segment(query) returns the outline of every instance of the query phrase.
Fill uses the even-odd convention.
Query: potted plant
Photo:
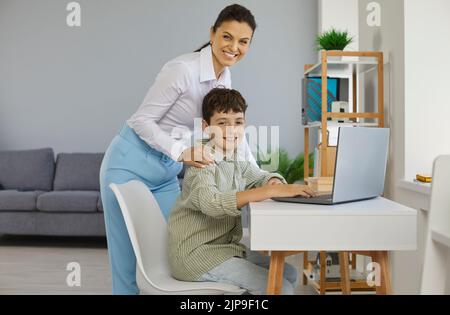
[[[322,50],[332,51],[334,50],[338,51],[342,51],[351,43],[352,43],[354,38],[349,36],[347,31],[340,31],[333,28],[317,36],[316,41],[317,47],[317,51],[319,51],[319,57]],[[339,56],[337,59],[341,59]]]
[[[272,151],[265,155],[260,152],[259,155],[260,159],[257,161],[261,168],[269,172],[276,172],[283,176],[289,184],[295,183],[304,180],[304,154],[299,154],[293,159],[290,158],[286,150],[282,149],[277,149]],[[312,169],[314,164],[314,155],[310,153],[309,158],[310,169]],[[276,169],[274,169],[274,165],[271,163],[275,161],[278,155],[278,165],[275,165]]]

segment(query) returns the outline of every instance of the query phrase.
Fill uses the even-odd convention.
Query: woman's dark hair
[[[204,97],[202,105],[202,115],[204,120],[209,124],[211,118],[216,112],[221,113],[227,113],[231,111],[235,113],[245,113],[248,106],[245,100],[241,94],[237,90],[224,88],[214,88]]]
[[[256,30],[257,25],[254,17],[250,10],[238,4],[234,4],[226,7],[221,11],[215,23],[212,27],[212,31],[216,32],[219,27],[225,22],[232,21],[236,21],[240,23],[245,22],[250,26],[253,32]],[[194,52],[198,52],[211,44],[208,42]]]

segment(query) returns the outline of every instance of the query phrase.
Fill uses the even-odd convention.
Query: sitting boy
[[[248,250],[240,241],[242,237],[241,208],[251,202],[261,201],[272,197],[301,195],[308,197],[315,195],[307,186],[294,184],[288,185],[281,175],[260,170],[255,164],[238,158],[238,147],[244,137],[246,102],[238,91],[220,88],[209,91],[202,103],[203,119],[203,129],[210,137],[208,144],[213,150],[215,163],[203,168],[189,167],[185,172],[182,191],[173,208],[168,221],[169,235],[169,262],[172,276],[177,279],[187,281],[212,281],[232,284],[244,288],[251,294],[265,294],[270,260],[268,256]],[[284,269],[283,294],[292,294],[297,281],[297,270],[287,263]]]

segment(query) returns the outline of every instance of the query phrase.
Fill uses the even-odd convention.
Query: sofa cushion
[[[103,212],[103,206],[100,194],[98,199],[97,206],[97,210],[101,212]]]
[[[57,157],[54,184],[54,191],[73,190],[89,190],[98,191],[100,190],[99,179],[99,173],[101,164],[103,157],[103,153],[60,153]]]
[[[53,191],[44,193],[38,196],[37,201],[37,209],[41,211],[64,212],[97,212],[97,201],[99,196],[99,192],[93,191]]]
[[[37,196],[44,192],[38,191],[28,191],[24,192],[15,190],[2,190],[0,193],[0,211],[31,211],[36,210],[36,204]]]
[[[43,190],[48,191],[52,190],[54,171],[54,154],[52,148],[44,148],[44,149],[17,151],[0,151],[0,183],[5,190],[11,189],[24,191]]]

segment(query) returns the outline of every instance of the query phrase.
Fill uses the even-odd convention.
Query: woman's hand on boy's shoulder
[[[214,164],[214,156],[212,155],[211,148],[207,146],[203,145],[198,145],[188,148],[183,151],[178,159],[178,162],[182,162],[188,166],[193,166],[197,168],[201,169]]]
[[[186,167],[185,176],[196,176],[199,174],[205,174],[213,172],[214,174],[214,169],[215,169],[217,165],[216,164],[212,164],[210,165],[205,165],[205,167],[196,167],[192,165],[189,165]]]

